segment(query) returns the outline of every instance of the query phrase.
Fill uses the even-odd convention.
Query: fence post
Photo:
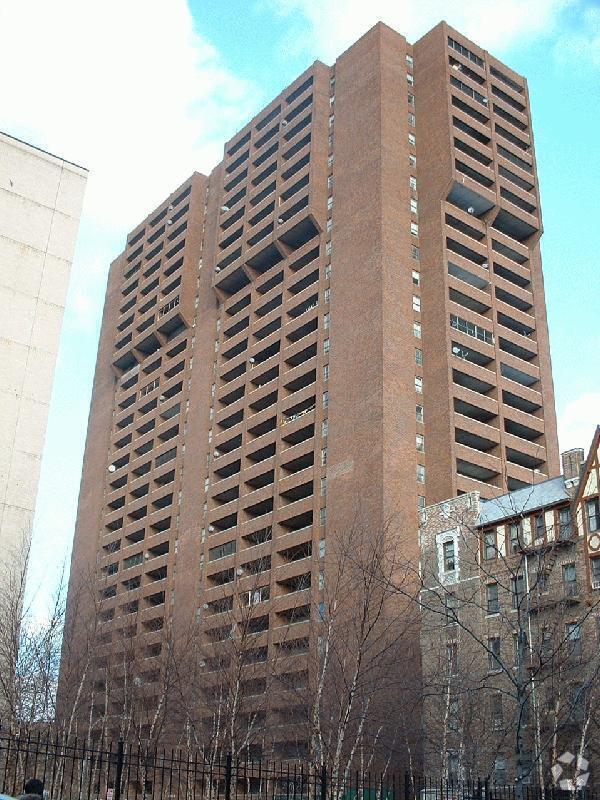
[[[117,754],[116,777],[115,783],[114,800],[121,800],[121,788],[124,759],[124,743],[122,738],[118,740]]]
[[[225,789],[225,800],[231,800],[231,790],[232,768],[232,754],[229,752],[226,757]]]
[[[410,783],[409,774],[407,770],[405,770],[404,777],[404,800],[410,800]]]
[[[327,771],[325,763],[322,765],[321,776],[321,791],[320,796],[321,800],[326,800],[327,792]]]

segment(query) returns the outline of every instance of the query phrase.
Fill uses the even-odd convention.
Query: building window
[[[416,168],[416,156],[413,154],[409,154],[409,162],[410,166]]]
[[[416,177],[411,175],[409,178],[409,185],[411,190],[416,191],[417,189],[417,181]]]
[[[321,477],[320,482],[320,492],[321,496],[326,496],[327,490],[327,478],[325,477]]]
[[[420,366],[424,365],[423,364],[423,354],[421,349],[417,348],[415,348],[415,363]]]
[[[327,179],[327,186],[330,191],[333,187],[333,176],[331,175],[329,175]]]
[[[324,301],[326,304],[330,303],[331,293],[331,288],[327,287],[324,291]]]
[[[448,704],[448,729],[454,731],[458,731],[460,726],[460,707],[458,697],[450,697]]]
[[[484,534],[484,559],[487,560],[495,559],[497,555],[496,539],[496,535],[495,531],[485,531]]]
[[[329,128],[332,128],[334,123],[334,116],[333,114],[329,116],[328,121]]]
[[[328,148],[330,151],[333,147],[333,134],[330,133],[328,136]]]
[[[329,196],[327,202],[327,207],[328,211],[331,211],[333,207],[333,197]]]
[[[413,285],[418,286],[420,285],[420,272],[416,270],[412,270],[412,281]]]
[[[458,620],[458,603],[457,598],[454,592],[450,592],[445,595],[444,603],[445,609],[445,621],[446,625],[455,624]]]
[[[501,640],[499,636],[488,637],[488,671],[497,671],[500,667]]]
[[[493,730],[501,730],[503,723],[502,695],[498,693],[494,693],[490,698],[491,712],[491,725]]]
[[[231,541],[223,544],[210,549],[209,550],[209,561],[213,561],[234,554],[236,551],[236,540]]]
[[[520,574],[515,576],[511,580],[511,590],[512,608],[516,610],[519,608],[524,596],[525,586],[524,576]]]
[[[322,437],[324,438],[328,436],[328,420],[326,419],[322,421]]]
[[[419,510],[423,510],[426,506],[426,499],[423,495],[418,495],[417,501],[418,499],[417,505]]]
[[[592,558],[590,563],[591,569],[592,589],[600,589],[600,556]],[[598,619],[600,620],[600,616]]]
[[[588,528],[588,532],[591,533],[600,530],[600,505],[599,498],[598,497],[586,500],[586,516]]]
[[[421,434],[416,434],[416,450],[419,452],[425,452],[425,445],[424,436]]]
[[[416,473],[417,481],[422,484],[425,483],[425,468],[422,464],[417,464],[416,467]]]
[[[323,348],[324,354],[328,354],[330,350],[330,339],[328,338],[324,340],[323,344]]]
[[[325,267],[325,279],[328,280],[330,279],[331,275],[331,263],[328,263]]]
[[[418,213],[418,204],[416,199],[414,198],[410,198],[410,207],[411,213],[416,214]]]
[[[414,107],[415,103],[415,98],[413,94],[412,93],[408,93],[408,103],[409,105]]]
[[[543,539],[545,535],[545,525],[544,516],[543,512],[535,515],[535,521],[534,525],[535,529],[535,539]]]
[[[319,542],[319,558],[323,558],[325,556],[326,552],[326,543],[325,539],[321,539]]]
[[[412,56],[407,54],[406,57],[406,64],[412,67],[414,62]]]
[[[413,86],[414,84],[414,78],[412,74],[411,73],[407,73],[407,81],[408,85]]]
[[[446,651],[447,673],[448,676],[456,676],[458,673],[458,644],[454,641],[450,641],[446,643]]]
[[[415,126],[416,122],[415,114],[409,111],[408,116],[408,124],[413,127]]]
[[[410,225],[410,231],[412,235],[417,236],[419,235],[419,231],[418,224],[415,222],[411,222]]]
[[[559,510],[559,538],[563,540],[571,537],[572,533],[572,519],[570,506]]]
[[[421,300],[419,296],[413,295],[412,306],[413,307],[413,311],[418,312],[422,311],[421,310]]]
[[[416,421],[420,423],[424,423],[424,409],[422,405],[416,405]]]
[[[333,242],[330,241],[326,242],[326,246],[325,251],[326,249],[326,255],[330,256],[332,252],[332,243]]]
[[[333,222],[331,218],[329,218],[326,223],[326,231],[327,233],[331,233],[333,224]]]
[[[423,378],[419,376],[415,376],[415,391],[418,393],[422,394],[423,392]]]
[[[421,323],[417,321],[416,321],[414,322],[413,323],[413,334],[416,338],[421,339],[422,337],[422,332]]]
[[[575,563],[563,564],[563,581],[566,597],[575,597],[578,593],[577,579]]]
[[[488,614],[498,614],[500,609],[499,600],[498,583],[490,583],[486,585],[486,606]]]
[[[328,329],[330,325],[330,314],[329,312],[324,315],[323,319],[324,329]]]
[[[492,333],[484,328],[451,313],[450,318],[450,326],[455,329],[468,335],[490,344],[494,344],[494,338]]]
[[[329,377],[329,364],[327,364],[323,366],[323,379],[325,382],[328,381]]]
[[[324,409],[327,409],[329,404],[329,391],[324,391],[322,397],[322,404]]]
[[[411,257],[415,260],[419,260],[420,256],[420,252],[419,247],[415,245],[411,245]]]
[[[319,522],[320,526],[325,526],[327,521],[327,511],[326,507],[322,507],[324,508],[320,508],[319,515]]]
[[[498,786],[505,786],[507,783],[507,763],[505,757],[497,756],[494,761],[493,780],[494,784]]]
[[[520,551],[521,547],[520,537],[521,533],[521,526],[520,522],[514,522],[509,524],[508,528],[509,540],[509,553],[514,554]]]
[[[326,466],[327,464],[327,449],[326,447],[321,449],[321,466]]]
[[[570,655],[578,656],[581,655],[581,629],[579,624],[574,622],[565,624],[565,639],[566,639]]]
[[[442,550],[444,572],[450,572],[456,570],[455,545],[454,540],[450,540],[443,543]]]

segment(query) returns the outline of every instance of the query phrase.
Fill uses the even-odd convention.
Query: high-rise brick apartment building
[[[91,673],[102,676],[120,636],[143,660],[145,697],[155,696],[166,632],[194,612],[204,648],[215,648],[235,635],[238,616],[253,607],[252,690],[255,696],[270,690],[260,670],[284,649],[286,676],[298,687],[311,680],[306,660],[317,645],[326,538],[362,520],[396,538],[404,556],[417,559],[418,506],[475,489],[487,498],[557,473],[557,443],[539,242],[542,228],[526,81],[442,22],[415,44],[379,23],[329,67],[317,61],[226,144],[223,160],[208,177],[196,173],[130,233],[124,253],[111,266],[97,365],[72,566],[71,609],[82,574],[91,574],[102,623]],[[120,700],[101,712],[122,719]],[[273,750],[286,753],[285,724]],[[206,655],[207,686],[212,660]]]

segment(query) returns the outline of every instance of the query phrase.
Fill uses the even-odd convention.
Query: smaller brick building
[[[593,763],[600,764],[598,739],[600,716],[600,589],[599,426],[592,441],[587,461],[574,465],[575,451],[569,452],[565,475],[485,501],[475,491],[423,509],[420,526],[423,686],[424,767],[427,774],[444,774],[451,779],[489,778],[496,786],[523,783],[550,785],[552,764],[565,749],[590,760],[592,781],[599,784],[600,774],[594,780]]]

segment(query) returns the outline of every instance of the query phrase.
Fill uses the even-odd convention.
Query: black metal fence
[[[488,780],[464,781],[447,781],[390,772],[382,774],[355,772],[342,776],[333,775],[327,768],[304,763],[239,760],[227,755],[220,759],[210,759],[199,752],[116,743],[90,743],[76,739],[66,741],[49,732],[30,733],[4,727],[0,723],[0,792],[13,796],[21,794],[26,780],[35,777],[42,780],[48,800],[521,800],[514,786],[496,786]],[[523,789],[523,800],[600,800],[592,791],[572,793],[526,785]]]

